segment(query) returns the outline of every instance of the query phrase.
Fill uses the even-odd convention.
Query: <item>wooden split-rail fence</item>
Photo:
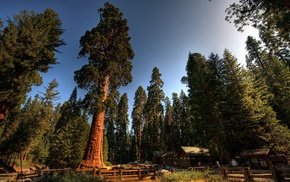
[[[141,168],[121,169],[97,169],[93,169],[93,172],[94,176],[98,176],[104,178],[106,182],[113,181],[129,181],[136,180],[134,181],[145,179],[154,179],[156,176],[156,169],[155,167],[151,167],[149,168]],[[85,171],[89,171],[85,169],[80,169],[82,170],[78,170],[78,172]]]
[[[276,174],[278,173],[274,170],[260,170],[250,169],[250,167],[225,167],[220,169],[223,176],[231,181],[247,181],[245,182],[259,181],[263,180],[276,182],[285,181],[290,181],[290,172],[285,173],[281,174]]]
[[[285,181],[290,181],[290,173],[280,174],[278,175],[276,171],[268,170],[255,170],[248,167],[224,167],[217,169],[210,169],[206,167],[202,168],[201,167],[195,168],[193,167],[188,170],[193,171],[207,171],[211,173],[219,174],[230,181],[244,181],[248,182],[255,181],[259,181],[263,180],[276,182]],[[103,178],[106,182],[119,181],[136,181],[144,179],[150,179],[154,178],[158,175],[155,167],[148,168],[142,168],[120,169],[80,169],[75,172],[92,172],[95,176],[99,176]],[[59,172],[73,170],[71,169],[43,169],[36,173],[26,174],[22,175],[23,180],[24,182],[29,182],[29,179],[36,178],[40,178],[50,174]],[[16,181],[18,176],[18,181],[23,181],[19,180],[19,173],[8,173],[6,174],[0,174],[0,182],[4,181],[6,182],[9,178],[9,182]],[[180,170],[174,170],[177,172]]]
[[[150,179],[155,178],[156,174],[156,168],[152,167],[153,168],[149,168],[117,169],[91,169],[93,168],[85,169],[79,169],[74,171],[77,172],[88,172],[93,173],[94,176],[98,176],[102,178],[107,182],[114,181],[137,181],[143,179]],[[0,174],[0,182],[8,182],[6,181],[13,182],[17,181],[24,182],[30,182],[34,177],[34,179],[38,178],[41,179],[47,175],[49,175],[55,173],[59,173],[65,171],[71,171],[74,169],[42,169],[37,172],[33,173],[26,174],[14,173],[8,173]]]

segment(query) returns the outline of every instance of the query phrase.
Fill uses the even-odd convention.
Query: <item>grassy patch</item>
[[[182,172],[176,172],[164,175],[165,176],[160,176],[159,178],[161,182],[167,182],[184,181],[191,181],[200,180],[204,180],[208,182],[219,182],[224,181],[222,176],[214,174],[210,174],[207,172],[196,172],[188,171],[184,171]]]

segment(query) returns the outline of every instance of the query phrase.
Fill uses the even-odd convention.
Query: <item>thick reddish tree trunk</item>
[[[83,159],[80,164],[79,168],[85,167],[83,168],[100,168],[104,166],[103,159],[103,145],[104,125],[104,121],[105,111],[100,112],[102,113],[94,114],[92,123],[91,130],[88,143]]]
[[[93,113],[93,117],[90,134],[86,150],[84,154],[83,160],[79,164],[78,168],[101,168],[105,166],[103,160],[103,146],[104,128],[104,124],[105,110],[102,111],[97,113]],[[104,81],[101,85],[103,89],[104,93],[104,96],[102,102],[106,101],[109,88],[109,77],[107,76]]]

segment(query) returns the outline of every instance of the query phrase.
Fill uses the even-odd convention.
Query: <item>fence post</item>
[[[221,168],[222,172],[222,173],[225,179],[229,178],[228,177],[228,171],[226,167],[223,168]]]
[[[122,169],[119,169],[120,180],[122,180]]]
[[[249,167],[244,167],[243,170],[244,175],[245,179],[245,181],[253,181],[253,176],[252,178],[251,172]]]
[[[272,166],[270,168],[271,171],[275,182],[279,182],[280,181],[277,175],[275,168]]]
[[[138,168],[138,178],[141,179],[141,170],[142,169]]]
[[[96,168],[93,168],[93,175],[95,178],[96,174]]]
[[[153,178],[155,179],[156,175],[156,167],[154,167],[154,174]]]
[[[96,173],[99,177],[101,174],[101,169],[98,169],[97,171],[96,169]]]

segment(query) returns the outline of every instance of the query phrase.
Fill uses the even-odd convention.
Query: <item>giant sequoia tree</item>
[[[100,21],[97,26],[88,31],[81,37],[80,42],[81,49],[78,56],[84,56],[88,55],[88,64],[84,65],[81,69],[75,72],[75,80],[80,88],[88,90],[84,100],[85,105],[93,116],[91,130],[87,146],[83,160],[80,163],[79,167],[100,167],[104,166],[103,159],[103,145],[104,125],[104,121],[106,106],[107,95],[114,90],[123,85],[124,86],[131,82],[132,78],[131,72],[132,68],[132,63],[131,61],[134,57],[134,53],[129,42],[130,38],[128,32],[127,20],[122,17],[123,15],[118,8],[107,2],[104,7],[99,9],[100,17]]]
[[[18,14],[13,16],[13,19],[9,19],[6,27],[2,31],[2,22],[0,21],[0,80],[0,124],[3,124],[4,119],[10,109],[19,107],[25,101],[26,93],[30,91],[33,85],[42,85],[42,79],[39,72],[47,72],[51,64],[56,64],[55,52],[59,46],[64,45],[64,41],[60,37],[64,31],[61,27],[61,22],[56,12],[50,9],[47,9],[42,13],[37,14],[33,12],[23,11]]]

